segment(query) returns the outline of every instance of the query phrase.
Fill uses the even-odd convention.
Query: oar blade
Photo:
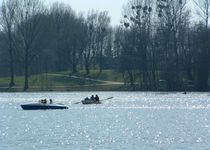
[[[114,98],[113,97],[109,97],[108,99],[107,97],[107,100],[110,99]]]
[[[82,102],[77,102],[73,104],[78,104]]]
[[[115,97],[110,97],[105,99],[103,99],[99,101],[104,101],[109,100]]]

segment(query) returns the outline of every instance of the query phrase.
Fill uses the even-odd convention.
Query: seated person
[[[95,99],[93,94],[90,99],[93,100]]]
[[[48,100],[44,99],[41,101],[43,104],[47,104],[47,101]]]
[[[95,101],[98,102],[99,102],[99,98],[97,94],[95,97]]]

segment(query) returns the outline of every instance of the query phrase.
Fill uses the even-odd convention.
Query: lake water
[[[79,149],[96,150],[100,149],[105,150],[137,150],[141,149],[150,150],[159,150],[174,149],[181,150],[204,150],[210,149],[210,94],[206,93],[190,93],[186,95],[181,93],[123,92],[102,92],[96,93],[103,99],[110,97],[114,97],[113,99],[105,101],[100,105],[95,105],[85,106],[81,104],[74,105],[74,102],[80,101],[85,97],[89,96],[93,93],[85,92],[70,92],[68,93],[0,93],[0,150],[31,150],[35,149],[40,150],[75,150]],[[69,106],[69,110],[24,111],[20,108],[20,104],[25,103],[34,102],[42,98],[52,98],[55,102],[63,103]]]

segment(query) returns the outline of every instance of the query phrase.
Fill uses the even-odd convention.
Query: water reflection
[[[0,149],[8,150],[13,149],[17,150],[28,149],[50,149],[54,150],[61,149],[117,149],[139,149],[139,147],[146,149],[208,149],[210,146],[210,97],[205,93],[193,93],[185,95],[178,93],[174,93],[160,94],[156,93],[126,92],[102,92],[98,93],[103,99],[112,96],[115,98],[100,105],[94,105],[86,106],[81,104],[75,105],[73,104],[92,94],[87,92],[72,93],[4,93],[0,95],[0,106]],[[22,103],[26,103],[38,100],[41,98],[50,98],[68,105],[70,109],[66,110],[40,111],[24,111],[18,106]]]

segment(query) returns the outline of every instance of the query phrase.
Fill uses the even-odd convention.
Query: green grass
[[[70,72],[63,72],[59,74],[70,75],[68,74],[77,76],[82,77],[86,77],[94,79],[106,80],[107,81],[123,82],[122,74],[119,73],[119,72],[112,70],[103,70],[101,74],[99,71],[100,70],[90,70],[90,74],[88,75],[85,74],[87,73],[83,70],[84,71],[78,71],[80,72],[73,74],[68,73]]]
[[[91,81],[82,79],[78,79],[67,77],[69,76],[69,72],[61,72],[57,73],[47,74],[31,75],[29,78],[29,90],[27,91],[95,91],[105,91],[118,90],[122,89],[122,85],[101,85],[99,84],[104,84],[104,82],[95,81]],[[85,75],[85,71],[81,71],[75,74],[70,74],[72,75],[80,77],[86,77],[94,79],[104,80],[113,81],[117,81],[122,82],[122,79],[120,74],[114,71],[110,70],[105,70],[101,73],[100,74],[98,70],[91,70],[89,75],[87,76]],[[24,77],[22,76],[16,76],[15,79],[15,87],[9,89],[8,86],[10,80],[11,79],[7,77],[3,78],[0,78],[0,91],[23,91],[24,81]],[[54,75],[58,73],[58,76]]]

